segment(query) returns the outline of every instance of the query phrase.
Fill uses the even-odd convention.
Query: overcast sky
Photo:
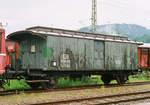
[[[0,8],[0,21],[4,23],[4,25],[7,21],[8,25],[6,28],[7,34],[15,31],[24,29],[33,26],[45,26],[58,28],[71,29],[76,30],[80,28],[85,26],[89,26],[91,23],[91,16],[92,0],[1,0],[0,3],[1,3]],[[136,24],[144,26],[150,29],[150,0],[97,0],[97,25],[119,23]]]

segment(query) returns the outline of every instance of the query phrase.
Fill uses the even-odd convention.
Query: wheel
[[[50,78],[50,82],[51,88],[56,88],[57,86],[58,81],[58,77],[57,76],[53,76]]]
[[[111,80],[111,79],[106,76],[102,76],[101,79],[102,80],[104,84],[109,84]]]
[[[4,88],[4,86],[5,84],[10,85],[10,82],[7,81],[7,82],[4,80],[0,80],[0,88]]]
[[[88,82],[90,76],[82,76],[81,79],[82,82]]]
[[[0,88],[3,88],[3,82],[4,81],[0,80]]]
[[[28,83],[29,86],[34,89],[38,89],[40,85],[40,83]]]
[[[125,84],[128,78],[128,76],[122,75],[121,76],[117,76],[116,79],[116,80],[119,85],[121,85]]]
[[[51,86],[49,82],[42,82],[41,85],[43,89],[50,89]]]
[[[58,80],[57,76],[49,76],[48,78],[49,82],[42,82],[41,85],[43,89],[47,89],[56,88]]]
[[[125,84],[126,81],[122,79],[120,78],[122,77],[117,77],[117,79],[116,80],[119,85],[121,85]]]

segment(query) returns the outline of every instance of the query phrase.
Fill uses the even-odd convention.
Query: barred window
[[[36,51],[36,40],[34,39],[32,39],[30,43],[32,44],[30,44],[31,46],[30,51],[31,53],[35,53]]]
[[[31,45],[31,52],[34,53],[35,53],[35,45]]]
[[[141,49],[141,54],[148,54],[148,49],[144,48]]]

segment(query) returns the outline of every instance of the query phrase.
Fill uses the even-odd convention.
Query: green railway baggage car
[[[8,39],[15,41],[19,43],[19,59],[14,58],[15,54],[10,54],[12,57],[11,61],[16,66],[11,66],[9,70],[14,71],[16,70],[21,73],[25,76],[27,80],[34,80],[49,81],[50,84],[53,80],[57,81],[57,78],[61,76],[70,76],[71,78],[75,78],[85,76],[89,76],[93,74],[102,75],[102,79],[104,83],[108,83],[112,80],[116,79],[119,84],[123,84],[127,80],[129,75],[137,73],[138,69],[137,52],[137,47],[139,43],[134,41],[128,40],[128,37],[97,34],[68,30],[52,28],[36,26],[38,27],[34,27],[28,28],[26,30],[14,32],[7,36]]]

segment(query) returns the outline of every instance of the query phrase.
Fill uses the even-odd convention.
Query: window
[[[35,40],[34,38],[30,40],[30,51],[31,53],[35,53],[36,51],[36,38]]]
[[[35,48],[36,50],[35,46],[36,45],[31,45],[31,53],[35,53]]]
[[[141,54],[148,54],[148,49],[144,48],[141,49]]]

